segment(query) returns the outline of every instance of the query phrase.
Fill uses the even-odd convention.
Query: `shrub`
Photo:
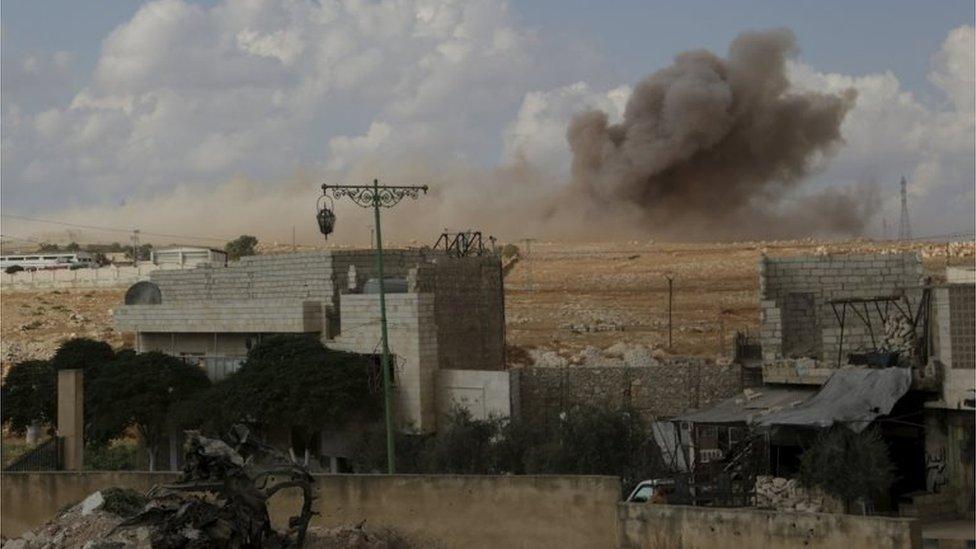
[[[113,350],[108,343],[85,338],[74,338],[65,342],[59,347],[51,361],[54,368],[58,370],[65,369],[81,369],[85,371],[86,378],[102,365],[114,359],[115,355]]]
[[[494,473],[492,454],[495,449],[493,442],[499,432],[499,423],[495,420],[474,420],[468,410],[456,408],[449,414],[446,425],[442,426],[429,444],[426,457],[428,470],[440,473],[463,474],[485,474]]]
[[[2,422],[8,425],[14,434],[23,434],[33,422],[52,424],[56,421],[57,410],[56,397],[56,373],[49,361],[30,360],[14,364],[5,377],[0,392]]]
[[[119,441],[112,444],[102,446],[90,445],[85,446],[84,466],[86,470],[101,471],[134,470],[138,469],[138,453],[136,444],[128,441]]]
[[[235,260],[245,256],[255,255],[255,247],[259,241],[256,237],[249,235],[242,235],[237,238],[228,242],[225,246],[225,250],[228,255],[228,259]]]
[[[323,428],[339,429],[351,422],[364,421],[377,417],[381,408],[381,394],[370,389],[370,376],[375,367],[371,358],[364,355],[328,350],[314,336],[298,335],[280,335],[266,338],[252,350],[241,369],[216,385],[205,395],[207,415],[203,424],[206,429],[220,431],[239,421],[259,425],[281,425],[302,428],[311,436]]]
[[[848,509],[854,501],[861,498],[868,500],[884,495],[894,480],[894,468],[889,458],[887,446],[878,431],[872,427],[858,434],[843,426],[838,425],[820,434],[812,445],[804,451],[801,457],[799,476],[800,483],[807,487],[820,487],[827,493],[844,501]]]
[[[507,259],[518,255],[520,250],[516,245],[512,244],[505,244],[501,250],[501,256]]]

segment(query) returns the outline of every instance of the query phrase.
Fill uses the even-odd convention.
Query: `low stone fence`
[[[125,287],[142,280],[149,280],[149,274],[159,268],[154,264],[144,264],[137,266],[107,266],[95,268],[38,270],[34,271],[22,271],[11,274],[0,272],[0,286],[4,291],[21,289],[28,290],[42,288],[86,288],[109,287]]]
[[[548,425],[555,423],[561,412],[576,405],[596,405],[616,408],[628,406],[636,410],[648,421],[673,416],[692,409],[701,408],[717,401],[740,393],[742,389],[740,365],[732,364],[723,365],[707,359],[692,357],[673,357],[665,361],[646,366],[605,366],[528,367],[511,370],[513,398],[513,413],[524,419]]]
[[[318,497],[312,526],[356,525],[364,521],[373,527],[393,527],[418,547],[450,547],[685,548],[805,547],[858,549],[870,547],[921,548],[921,533],[915,520],[843,515],[620,503],[619,479],[611,476],[316,475]],[[8,538],[48,521],[64,506],[75,503],[97,490],[117,485],[143,491],[156,484],[174,481],[174,473],[120,472],[57,472],[11,473],[0,473],[0,507],[3,511],[0,534]],[[281,491],[271,502],[271,518],[278,526],[297,511],[301,499],[297,491]]]
[[[617,503],[620,498],[619,480],[614,477],[590,476],[456,476],[316,475],[318,497],[312,526],[356,525],[364,521],[374,527],[391,526],[419,547],[565,547],[570,548],[613,547],[617,545]],[[0,507],[3,511],[0,535],[10,537],[41,524],[53,517],[62,506],[80,501],[93,491],[112,486],[122,486],[144,491],[154,484],[173,481],[172,473],[116,472],[0,473]],[[271,515],[276,525],[284,525],[286,517],[297,513],[300,503],[299,491],[287,490],[272,498]]]
[[[818,548],[871,549],[880,548],[905,549],[922,547],[921,528],[916,520],[836,514],[764,511],[759,510],[619,503],[620,529],[620,547],[628,549],[646,549],[720,548],[738,549],[760,547],[783,549]]]

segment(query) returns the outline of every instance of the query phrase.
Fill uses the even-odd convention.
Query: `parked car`
[[[650,479],[641,482],[635,487],[625,501],[631,503],[668,503],[667,497],[674,492],[675,484],[674,479]]]

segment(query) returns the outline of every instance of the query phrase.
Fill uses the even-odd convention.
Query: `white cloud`
[[[889,72],[855,76],[820,72],[802,63],[790,64],[791,81],[799,88],[837,93],[852,87],[858,92],[857,102],[842,125],[842,134],[846,143],[828,163],[825,171],[818,179],[842,185],[860,182],[875,182],[881,184],[884,201],[877,223],[884,217],[894,224],[900,212],[898,182],[902,174],[908,178],[913,229],[916,235],[931,234],[957,230],[971,230],[974,222],[973,203],[973,184],[976,173],[972,151],[976,145],[976,122],[973,115],[974,80],[973,65],[974,28],[965,25],[950,32],[935,60],[935,66],[930,77],[946,94],[948,100],[944,106],[934,106],[923,103],[911,93],[903,89],[897,77]]]
[[[95,70],[67,102],[34,110],[19,108],[19,118],[33,119],[29,125],[6,122],[17,105],[4,90],[4,182],[14,208],[73,202],[117,202],[119,198],[147,195],[190,182],[212,187],[237,173],[271,181],[300,170],[339,169],[371,152],[429,151],[432,155],[488,162],[497,158],[503,130],[528,89],[557,87],[572,67],[586,72],[594,66],[568,47],[560,57],[541,53],[547,45],[533,32],[518,26],[501,0],[405,0],[400,2],[224,1],[210,8],[177,0],[158,0],[144,4],[132,18],[105,37]],[[21,71],[70,64],[70,55],[58,53],[52,62],[37,59],[21,64]]]
[[[389,173],[397,159],[411,158],[404,174],[439,173],[438,163],[452,165],[445,185],[464,185],[458,158],[481,167],[525,161],[551,176],[538,179],[562,181],[571,163],[564,133],[569,119],[579,111],[596,107],[619,119],[631,88],[606,84],[606,62],[584,47],[557,41],[520,25],[502,0],[404,0],[396,2],[225,1],[208,8],[178,0],[158,0],[144,4],[133,17],[106,36],[95,69],[81,84],[69,83],[66,74],[76,63],[67,51],[3,66],[2,141],[5,210],[46,209],[150,200],[178,191],[188,196],[197,188],[203,197],[240,173],[254,181],[283,181],[301,170],[316,177],[327,170],[344,170],[358,177],[383,169]],[[930,79],[946,96],[942,105],[927,105],[903,88],[894,73],[847,75],[824,73],[798,62],[790,70],[799,87],[837,92],[852,86],[860,92],[857,104],[842,127],[846,143],[818,179],[842,186],[868,177],[895,186],[902,172],[911,178],[919,231],[926,225],[972,223],[974,123],[973,27],[953,30],[934,59]],[[890,200],[884,204],[890,220],[897,205]],[[71,90],[69,97],[51,96],[53,90]],[[961,193],[967,200],[951,201],[946,197]],[[231,200],[222,190],[211,199]],[[479,186],[492,180],[478,176]]]
[[[390,125],[382,122],[373,122],[366,133],[361,136],[354,137],[340,136],[330,139],[329,144],[330,155],[327,167],[332,170],[341,170],[346,168],[351,164],[357,162],[374,153],[387,142],[393,130]]]
[[[570,163],[570,153],[566,137],[566,129],[572,117],[581,112],[596,109],[606,112],[613,123],[619,121],[631,92],[630,86],[622,86],[603,92],[591,90],[586,82],[579,82],[547,91],[539,91],[526,94],[515,119],[505,130],[504,155],[506,162],[524,160],[538,168],[562,175],[568,174]]]
[[[944,42],[942,48],[935,58],[936,66],[929,76],[930,80],[945,91],[951,99],[957,110],[966,113],[973,113],[976,108],[976,87],[973,82],[976,78],[976,33],[973,26],[965,26],[952,30]]]

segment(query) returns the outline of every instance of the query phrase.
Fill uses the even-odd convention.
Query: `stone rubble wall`
[[[738,364],[720,364],[710,359],[691,357],[670,357],[647,366],[625,366],[524,367],[512,370],[513,398],[513,414],[527,421],[546,427],[554,425],[561,413],[577,405],[608,406],[612,408],[633,407],[648,421],[673,416],[691,409],[698,409],[741,392],[741,372]]]
[[[159,270],[158,266],[151,264],[144,264],[137,266],[116,266],[112,265],[95,268],[71,269],[58,269],[31,271],[22,271],[10,274],[0,271],[0,284],[4,291],[15,290],[21,290],[30,291],[42,288],[62,289],[67,288],[77,288],[81,289],[96,288],[126,287],[139,281],[149,279],[152,273]]]
[[[756,480],[754,505],[758,508],[782,511],[791,511],[811,513],[843,513],[843,503],[817,489],[808,489],[801,486],[797,480],[770,476],[758,476]]]

